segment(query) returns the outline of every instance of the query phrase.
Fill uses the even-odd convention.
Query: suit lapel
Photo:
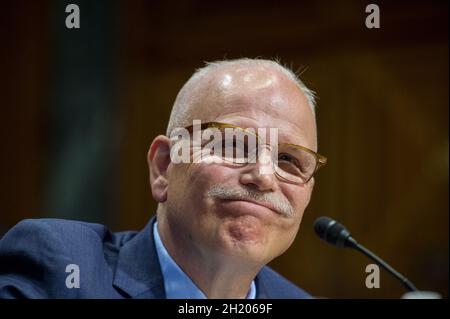
[[[138,233],[120,249],[119,253],[113,281],[113,286],[124,292],[131,298],[157,298],[161,299],[165,298],[165,293],[163,279],[153,237],[153,225],[157,217],[153,217],[142,231]]]
[[[256,291],[256,299],[270,299],[270,291],[271,290],[267,289],[263,276],[264,276],[261,271],[260,271],[256,277],[255,279]]]

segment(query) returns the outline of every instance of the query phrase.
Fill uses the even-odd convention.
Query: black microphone
[[[343,225],[328,217],[319,217],[314,224],[315,233],[323,240],[337,247],[347,247],[355,249],[361,252],[402,282],[403,285],[410,291],[418,291],[416,287],[405,277],[372,252],[360,244],[352,237],[350,233]]]

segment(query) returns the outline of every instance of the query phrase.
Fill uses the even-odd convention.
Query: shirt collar
[[[153,226],[153,234],[157,253],[159,260],[164,281],[164,286],[167,299],[206,299],[205,295],[176,263],[169,254],[161,240],[157,227],[157,222],[155,222]],[[255,281],[252,281],[249,291],[247,295],[247,299],[255,299],[256,293]]]

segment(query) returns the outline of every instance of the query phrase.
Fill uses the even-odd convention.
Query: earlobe
[[[150,183],[152,194],[155,200],[160,203],[167,201],[167,191],[168,187],[167,170],[169,166],[170,162],[170,140],[165,136],[160,135],[155,138],[152,143],[148,152],[147,157],[148,165],[149,167]]]

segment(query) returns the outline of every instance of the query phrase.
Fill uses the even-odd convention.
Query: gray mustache
[[[208,197],[213,197],[221,199],[232,200],[255,200],[261,202],[271,203],[275,208],[278,212],[285,216],[289,217],[294,215],[294,210],[292,206],[286,198],[280,196],[273,193],[262,193],[258,191],[252,189],[242,188],[235,188],[227,186],[215,185],[207,192]]]

